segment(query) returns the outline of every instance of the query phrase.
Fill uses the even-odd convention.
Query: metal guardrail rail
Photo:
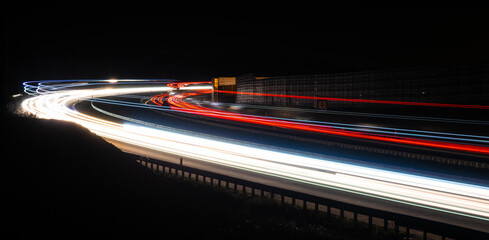
[[[262,198],[267,197],[279,201],[281,205],[290,204],[305,210],[310,209],[316,212],[325,212],[328,216],[337,215],[341,218],[348,218],[353,219],[354,223],[363,222],[367,224],[371,229],[375,226],[385,229],[394,229],[396,233],[402,232],[406,234],[407,238],[414,237],[424,239],[489,239],[489,234],[482,232],[457,226],[400,214],[351,204],[303,193],[266,185],[207,171],[182,165],[182,159],[180,159],[180,164],[173,163],[137,156],[140,164],[152,170],[170,174],[204,183],[208,182],[212,185],[221,188],[230,189],[247,195],[251,197],[258,197]]]

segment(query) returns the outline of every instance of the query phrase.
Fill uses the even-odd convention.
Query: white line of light
[[[87,128],[100,136],[159,151],[166,152],[242,169],[313,184],[327,188],[334,188],[366,195],[379,197],[439,210],[447,211],[489,221],[489,188],[480,186],[377,169],[295,155],[224,142],[146,127],[129,124],[119,124],[84,114],[71,109],[67,106],[81,99],[124,94],[169,91],[170,87],[150,87],[132,88],[124,88],[85,90],[65,90],[41,95],[27,99],[21,104],[24,110],[35,114],[39,117],[57,119],[75,122]]]

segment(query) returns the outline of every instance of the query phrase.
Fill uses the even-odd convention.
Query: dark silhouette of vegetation
[[[282,208],[273,202],[250,199],[230,192],[161,174],[156,174],[136,162],[133,156],[124,153],[98,136],[75,124],[61,121],[34,119],[11,114],[7,114],[4,123],[4,156],[0,173],[1,179],[2,204],[0,234],[26,238],[45,236],[52,238],[64,238],[93,237],[97,238],[134,236],[141,240],[149,237],[174,238],[189,238],[234,239],[238,238],[309,239],[400,239],[400,235],[389,232],[370,230],[365,226],[289,207]]]

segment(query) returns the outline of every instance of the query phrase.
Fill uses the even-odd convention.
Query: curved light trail
[[[260,93],[242,92],[219,90],[214,90],[217,92],[232,94],[252,95],[257,96],[281,97],[288,98],[306,99],[319,100],[324,100],[346,102],[368,103],[385,104],[401,105],[412,106],[440,107],[449,108],[457,108],[480,109],[489,109],[489,106],[481,105],[452,104],[440,103],[419,102],[397,101],[380,100],[362,99],[339,98],[325,97],[316,97],[308,96],[292,95],[274,94]]]
[[[125,104],[129,107],[141,107],[146,105],[120,101],[106,98],[123,95],[151,94],[155,102],[167,100],[180,110],[195,113],[202,113],[204,109],[209,114],[235,118],[240,118],[263,122],[270,120],[246,115],[231,115],[225,112],[216,112],[183,102],[181,95],[167,95],[173,88],[163,84],[167,82],[136,81],[118,82],[98,81],[32,82],[26,84],[26,92],[36,95],[22,102],[22,109],[41,118],[60,119],[77,123],[102,137],[145,148],[244,170],[313,185],[328,189],[334,189],[409,205],[443,212],[485,221],[489,221],[489,191],[488,187],[402,173],[348,164],[326,159],[322,159],[269,150],[260,147],[244,146],[236,143],[219,141],[179,132],[161,130],[133,122],[113,122],[77,111],[73,106],[80,101],[104,101],[109,104]],[[321,129],[321,131],[333,131],[328,128],[305,125],[302,129]],[[182,95],[188,96],[201,93],[189,92]],[[170,110],[169,108],[153,106],[160,109]],[[275,120],[274,125],[281,121]]]
[[[426,139],[407,137],[409,135],[413,136],[434,138],[448,140],[455,140],[479,143],[480,144],[488,144],[489,138],[481,136],[475,136],[479,139],[472,139],[464,137],[451,137],[435,135],[431,131],[431,135],[406,133],[401,129],[398,133],[387,135],[386,131],[382,131],[369,129],[369,131],[347,130],[344,126],[339,128],[326,125],[321,125],[301,122],[274,118],[237,113],[213,109],[199,106],[183,101],[186,97],[209,93],[209,91],[202,91],[198,92],[186,93],[170,96],[168,94],[158,95],[153,97],[152,102],[158,105],[162,105],[164,99],[171,105],[173,109],[184,112],[222,119],[271,126],[297,130],[313,132],[347,137],[393,143],[435,148],[459,151],[464,151],[482,154],[489,154],[489,147],[480,145],[468,144],[464,144],[446,141],[438,141]]]

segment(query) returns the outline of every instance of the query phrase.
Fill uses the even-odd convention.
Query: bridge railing
[[[316,212],[324,212],[329,216],[333,215],[353,220],[355,224],[361,222],[368,224],[369,228],[380,227],[386,230],[393,229],[396,233],[403,232],[410,240],[409,236],[424,240],[431,239],[489,239],[489,234],[483,232],[425,219],[351,204],[294,191],[258,183],[203,170],[198,169],[186,166],[181,163],[177,164],[143,157],[139,157],[138,162],[142,165],[152,170],[178,176],[179,177],[210,184],[219,188],[224,188],[245,194],[246,196],[263,198],[265,197],[273,199],[277,201],[283,206],[287,203],[299,208],[312,210]]]

